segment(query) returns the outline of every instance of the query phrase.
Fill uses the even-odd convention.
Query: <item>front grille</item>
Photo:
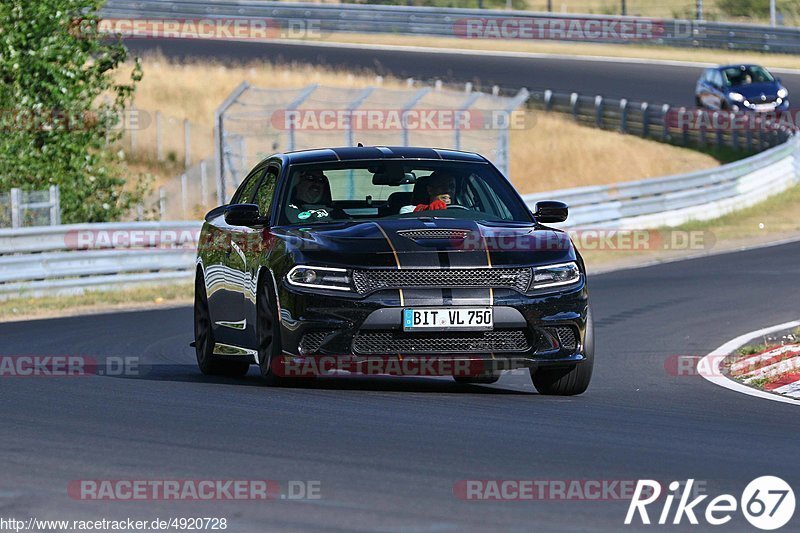
[[[529,350],[532,345],[523,330],[498,330],[483,332],[443,332],[420,334],[410,334],[397,331],[364,331],[357,333],[352,344],[355,353],[367,355],[401,354],[405,355],[414,354],[456,353],[521,352]]]
[[[574,328],[565,326],[563,327],[550,328],[554,330],[562,348],[567,350],[574,351],[577,347],[577,337]]]
[[[402,236],[413,240],[420,239],[442,239],[465,240],[472,232],[468,230],[452,229],[419,229],[417,230],[408,230],[398,231],[397,233]]]
[[[317,352],[325,340],[327,336],[331,334],[333,331],[325,330],[321,330],[317,331],[314,331],[304,334],[299,344],[299,350],[301,354],[312,354]]]
[[[477,268],[473,269],[394,269],[354,270],[353,279],[356,289],[361,295],[377,290],[396,288],[511,288],[523,292],[527,290],[531,277],[531,270],[526,268]]]

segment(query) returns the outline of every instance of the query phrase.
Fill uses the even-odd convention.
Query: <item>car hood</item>
[[[754,84],[735,86],[729,88],[729,92],[736,92],[743,95],[747,99],[754,102],[758,102],[762,94],[769,97],[770,96],[775,97],[781,85],[777,83],[754,83]]]
[[[284,243],[286,253],[292,257],[294,265],[304,263],[341,267],[392,268],[471,268],[549,264],[575,260],[577,256],[566,232],[532,224],[435,218],[407,218],[385,220],[332,223],[318,226],[273,228],[272,235]]]

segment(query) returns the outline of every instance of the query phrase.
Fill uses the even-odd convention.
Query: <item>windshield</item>
[[[368,160],[292,165],[280,210],[279,224],[316,224],[347,220],[427,217],[506,221],[533,222],[528,209],[505,179],[491,165],[484,163],[440,161]]]
[[[748,66],[744,65],[739,67],[731,67],[723,70],[723,74],[727,86],[735,87],[755,83],[769,83],[774,82],[773,76],[765,69],[759,66]]]

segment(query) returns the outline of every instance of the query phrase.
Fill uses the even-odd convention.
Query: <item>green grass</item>
[[[713,232],[717,243],[733,239],[780,237],[792,234],[800,234],[800,184],[764,201],[747,208],[736,211],[718,218],[706,221],[691,221],[678,227],[679,230],[705,230]]]

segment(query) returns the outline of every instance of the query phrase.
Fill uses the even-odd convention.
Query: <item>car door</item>
[[[214,289],[209,291],[209,304],[211,311],[215,338],[218,343],[236,347],[243,345],[247,323],[243,301],[247,285],[246,272],[246,257],[244,252],[251,228],[230,225],[224,220],[224,216],[218,216],[213,223],[220,237],[215,241],[220,248],[217,262],[212,265],[206,265],[206,283]],[[251,203],[257,187],[266,169],[266,165],[258,165],[243,181],[233,196],[229,205]]]
[[[262,267],[268,269],[269,258],[277,241],[271,238],[269,225],[265,225],[263,228],[251,229],[248,235],[248,241],[244,251],[246,270],[246,284],[243,296],[243,303],[247,326],[245,333],[246,346],[255,347],[257,343],[256,330],[256,299],[258,288],[258,278]],[[275,193],[281,172],[281,160],[273,160],[268,163],[266,172],[261,180],[252,201],[259,206],[259,214],[265,220],[270,220],[272,215],[275,197]]]

